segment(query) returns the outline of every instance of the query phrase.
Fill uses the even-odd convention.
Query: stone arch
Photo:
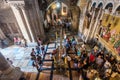
[[[57,20],[62,18],[61,15],[62,16],[64,17],[69,15],[70,14],[70,10],[67,4],[66,5],[64,1],[54,1],[52,2],[48,5],[48,6],[45,11],[44,18],[44,26],[46,29],[52,27],[49,25],[56,25],[57,24]],[[60,17],[61,17],[61,18],[60,18]]]
[[[91,12],[95,7],[96,9],[97,2],[92,2],[90,9]]]
[[[47,10],[55,3],[59,1],[55,1],[53,2],[48,6],[46,10]]]
[[[108,2],[104,7],[103,9],[106,9],[104,10],[111,13],[112,12],[113,12],[114,5],[113,2]]]
[[[103,7],[104,6],[103,2],[100,2],[97,7],[98,8]]]
[[[109,7],[114,7],[114,3],[113,2],[110,2],[106,3],[104,7],[103,8],[103,9],[107,9]]]
[[[91,6],[92,7],[96,7],[97,3],[95,2],[93,2]]]
[[[58,2],[62,3],[68,6],[65,2],[61,1],[52,1],[54,2],[50,3],[46,10],[47,10],[54,4]]]
[[[114,8],[113,13],[114,13],[118,10],[120,10],[120,4],[119,4]]]
[[[46,14],[45,15],[49,12],[49,10],[55,11],[55,9],[57,9],[57,8],[62,9],[63,8],[63,6],[66,7],[66,10],[68,12],[69,11],[68,5],[66,4],[63,1],[53,1],[51,4],[49,4],[49,6],[47,7],[47,9],[46,9]],[[62,7],[62,8],[59,8],[59,7]],[[62,10],[61,13],[62,13]],[[54,6],[55,5],[55,6]],[[58,6],[59,6],[59,7]]]

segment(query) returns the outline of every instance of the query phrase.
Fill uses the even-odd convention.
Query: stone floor
[[[25,76],[27,79],[28,80],[35,80],[37,75],[37,71],[38,72],[36,68],[32,66],[32,59],[31,61],[30,56],[31,50],[33,47],[34,49],[37,44],[35,43],[29,44],[29,47],[26,48],[18,46],[19,45],[13,45],[9,47],[2,49],[0,49],[0,50],[6,59],[7,58],[8,58],[13,61],[13,64],[12,65],[16,67],[20,67],[23,72],[25,72]],[[60,75],[62,74],[56,74],[56,70],[51,71],[53,70],[51,68],[53,67],[52,63],[53,65],[53,62],[50,54],[46,54],[45,58],[44,56],[44,61],[42,67],[43,71],[39,74],[39,80],[44,80],[42,79],[46,80],[50,80],[50,79],[52,75],[52,80],[69,80],[70,77],[69,72],[68,70],[66,74],[69,76],[65,76],[64,74]],[[59,45],[61,44],[51,43],[47,46],[47,51],[45,52],[50,53],[57,47],[55,46]],[[46,61],[49,60],[51,61]],[[50,72],[52,71],[53,73]],[[79,79],[74,79],[77,80]],[[73,73],[72,71],[71,73]]]
[[[38,72],[36,68],[32,66],[32,62],[33,62],[31,59],[30,54],[33,47],[34,49],[37,44],[35,43],[29,43],[27,48],[21,47],[17,45],[13,45],[9,47],[2,49],[0,48],[1,53],[3,54],[5,58],[10,58],[8,59],[12,60],[13,64],[12,65],[16,67],[20,67],[23,72],[25,72],[25,76],[27,80],[35,80],[38,74],[37,74]],[[51,71],[52,70],[46,70],[52,68],[53,67],[52,63],[53,65],[53,61],[48,61],[44,61],[42,67],[42,69],[47,69],[45,70],[43,70],[39,75],[38,79],[41,80],[51,80],[50,78],[54,79],[52,80],[69,80],[69,76],[68,77],[63,75],[57,74],[55,74],[55,70],[52,71],[54,73],[51,73]],[[51,42],[53,42],[48,45],[48,47],[46,44],[45,47],[47,46],[47,50],[46,52],[49,53],[53,51],[56,47],[60,45],[59,41],[60,43],[59,37],[57,41],[59,43],[57,44],[52,40],[55,40],[55,32],[50,32],[49,34],[48,32],[48,37],[50,37],[49,41]],[[50,54],[46,54],[48,55],[44,57],[45,59],[46,60],[51,60],[51,56]],[[70,35],[68,32],[67,35]],[[59,29],[58,32],[59,34]],[[69,74],[69,72],[67,73]],[[48,77],[47,75],[48,73]],[[59,79],[58,78],[59,76]]]
[[[13,45],[9,47],[2,49],[0,49],[0,50],[5,57],[6,58],[8,58],[13,61],[13,64],[12,65],[16,67],[20,67],[22,71],[29,72],[37,72],[36,68],[32,66],[32,60],[30,59],[31,57],[30,56],[31,50],[33,47],[34,49],[37,44],[36,43],[32,43],[28,45],[30,46],[26,48],[15,45]]]

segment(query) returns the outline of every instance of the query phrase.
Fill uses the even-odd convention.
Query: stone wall
[[[9,5],[10,4],[8,4],[4,2],[3,1],[0,5],[1,5],[0,10],[0,30],[2,27],[2,32],[4,33],[4,37],[0,37],[2,38],[5,39],[3,38],[10,36],[12,38],[15,36],[22,36],[21,32],[20,31],[17,23],[14,15]],[[7,35],[8,36],[6,36],[6,35]]]
[[[72,30],[79,32],[78,31],[79,24],[80,12],[80,8],[76,6],[74,6],[70,8],[72,12],[72,15],[73,19],[71,20],[72,24]]]

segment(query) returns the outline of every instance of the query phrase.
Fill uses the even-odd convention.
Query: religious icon
[[[106,23],[109,19],[109,15],[106,15]]]
[[[63,12],[66,13],[66,7],[63,7]]]
[[[114,25],[115,27],[118,23],[119,21],[118,17],[115,21]]]

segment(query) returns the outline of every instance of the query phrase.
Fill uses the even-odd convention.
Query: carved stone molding
[[[13,6],[17,9],[19,10],[20,8],[24,9],[25,5],[25,4],[24,0],[16,0],[12,1],[14,0],[9,0],[8,3]]]

